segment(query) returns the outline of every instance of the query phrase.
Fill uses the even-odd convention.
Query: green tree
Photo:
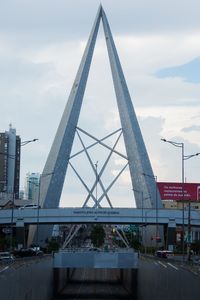
[[[91,230],[91,234],[90,236],[92,244],[96,247],[99,247],[103,245],[104,243],[105,236],[105,232],[103,226],[101,225],[94,225]]]
[[[59,249],[59,243],[56,238],[50,238],[52,239],[48,240],[47,247],[47,252],[50,253],[56,251],[60,250]]]

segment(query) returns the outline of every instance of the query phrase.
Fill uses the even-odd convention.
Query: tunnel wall
[[[37,258],[33,259],[19,260],[8,266],[1,267],[0,272],[0,299],[5,300],[42,300],[51,300],[53,297],[53,265],[52,256]]]
[[[59,268],[54,268],[53,272],[54,284],[53,283],[54,288],[53,290],[54,296],[56,296],[60,294],[66,285],[67,282],[70,281],[72,275],[74,271],[74,269],[66,268],[67,269]]]
[[[138,270],[136,269],[120,269],[120,279],[123,286],[128,292],[132,297],[133,300],[137,299],[137,284]]]

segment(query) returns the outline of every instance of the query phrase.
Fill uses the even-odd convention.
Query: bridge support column
[[[175,250],[174,249],[174,247],[176,243],[176,223],[174,219],[170,219],[168,224],[167,231],[166,244],[166,248],[171,251]]]
[[[19,249],[25,247],[25,229],[24,222],[22,221],[17,221],[16,224],[16,240],[17,248]]]

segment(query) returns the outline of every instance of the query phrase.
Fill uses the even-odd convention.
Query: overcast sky
[[[160,141],[160,137],[185,143],[185,154],[192,154],[200,151],[200,20],[199,16],[200,4],[199,0],[170,0],[166,1],[154,0],[150,1],[142,0],[102,0],[101,2],[108,18],[135,109],[154,172],[159,181],[181,181],[181,150]],[[42,172],[46,160],[72,85],[92,26],[100,3],[95,0],[9,0],[1,2],[0,17],[0,132],[6,131],[11,123],[23,140],[39,138],[37,143],[27,145],[22,150],[21,187],[23,187],[25,174],[29,172]],[[80,119],[79,126],[99,138],[120,127],[112,81],[103,33],[101,27],[98,37]],[[69,169],[62,197],[62,206],[77,206],[83,204],[84,198],[78,182]],[[118,186],[111,192],[115,206],[129,206],[133,201],[130,182],[127,170],[119,180]],[[200,156],[185,162],[185,175],[187,182],[200,182]],[[124,165],[119,158],[114,157],[104,178],[110,178]],[[91,153],[94,164],[97,160],[99,170],[103,163],[103,155],[98,149]],[[88,172],[83,162],[78,162],[81,176],[85,179]],[[124,151],[123,147],[120,143],[119,148]]]

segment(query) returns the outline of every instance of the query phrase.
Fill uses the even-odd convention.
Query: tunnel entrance
[[[137,270],[129,269],[92,269],[78,268],[76,269],[54,269],[54,300],[67,299],[113,299],[117,300],[122,299],[137,299]]]

